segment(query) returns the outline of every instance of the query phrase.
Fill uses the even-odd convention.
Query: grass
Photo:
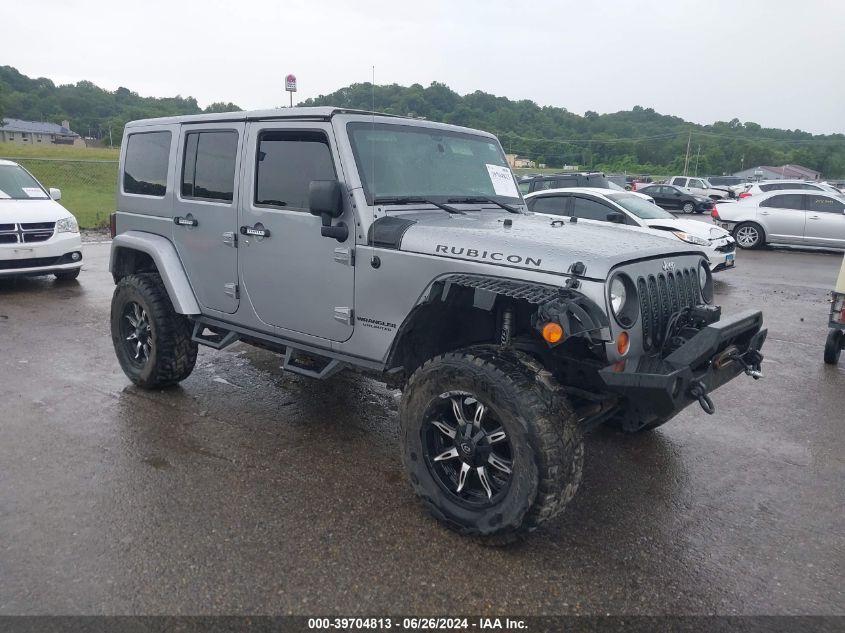
[[[61,204],[75,215],[82,228],[99,228],[107,225],[109,216],[115,206],[119,149],[89,148],[50,145],[44,146],[27,146],[10,143],[0,143],[0,158],[8,158],[18,162],[27,169],[46,187],[56,187],[62,190]]]

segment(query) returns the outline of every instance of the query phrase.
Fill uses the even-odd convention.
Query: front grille
[[[695,268],[670,271],[638,278],[637,284],[640,306],[644,348],[647,350],[661,346],[669,318],[683,308],[693,306],[699,303],[700,290],[698,286],[698,276]]]
[[[0,225],[0,244],[19,243],[30,243],[43,242],[49,240],[53,235],[55,226],[55,222],[39,222],[37,223],[5,224]]]
[[[724,245],[720,246],[715,249],[717,252],[728,253],[734,252],[736,248],[735,242],[731,242]]]

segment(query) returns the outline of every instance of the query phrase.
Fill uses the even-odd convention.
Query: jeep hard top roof
[[[158,125],[202,123],[285,120],[329,121],[336,115],[353,115],[371,117],[378,119],[404,120],[411,124],[432,128],[446,129],[496,138],[493,134],[480,130],[386,113],[326,106],[318,107],[299,107],[203,114],[199,114],[143,119],[128,122],[125,127],[129,129]]]

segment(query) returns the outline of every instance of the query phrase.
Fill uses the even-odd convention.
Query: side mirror
[[[49,188],[49,194],[51,199],[56,201],[61,200],[61,190],[57,188]]]
[[[607,214],[606,218],[608,222],[614,223],[625,224],[625,217],[623,213],[617,212],[611,212]]]
[[[321,217],[321,236],[333,238],[340,242],[344,242],[348,237],[348,228],[344,222],[339,222],[334,226],[331,221],[343,215],[343,189],[341,183],[336,180],[314,180],[309,183],[309,210],[312,215]]]
[[[327,215],[331,218],[336,218],[341,216],[343,212],[342,187],[339,181],[335,180],[312,180],[309,185],[309,207],[310,213],[316,216],[320,216]]]
[[[674,195],[677,197],[680,197],[681,195],[681,193],[676,191]]]

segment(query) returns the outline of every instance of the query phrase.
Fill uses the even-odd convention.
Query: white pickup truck
[[[721,187],[713,186],[708,180],[704,178],[681,176],[675,176],[666,181],[669,184],[684,187],[697,194],[704,195],[714,200],[719,200],[733,198],[735,195],[729,187]]]

